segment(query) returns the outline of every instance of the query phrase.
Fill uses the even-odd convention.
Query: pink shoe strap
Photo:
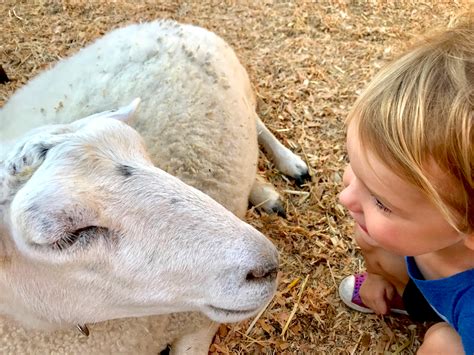
[[[363,302],[360,296],[360,289],[362,285],[362,283],[366,280],[367,276],[366,272],[362,273],[360,273],[354,274],[355,279],[353,292],[351,301],[358,306],[368,308]]]
[[[355,279],[354,288],[351,301],[355,304],[361,307],[369,308],[363,302],[360,296],[360,289],[363,283],[367,277],[367,272],[362,273],[354,274]],[[399,313],[404,311],[404,305],[402,297],[397,293],[395,292],[394,298],[391,301],[390,307],[392,311]]]

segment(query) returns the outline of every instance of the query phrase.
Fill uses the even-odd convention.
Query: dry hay
[[[277,294],[260,317],[235,325],[221,326],[211,349],[211,353],[259,354],[333,354],[388,353],[413,354],[420,343],[426,325],[413,323],[406,318],[360,314],[347,309],[338,299],[337,286],[343,277],[364,269],[359,250],[351,241],[352,222],[337,200],[345,161],[343,120],[356,96],[381,65],[407,44],[414,36],[434,27],[447,24],[454,15],[470,5],[461,2],[373,1],[362,2],[348,1],[316,2],[312,1],[123,1],[23,1],[7,0],[0,3],[2,18],[0,50],[0,62],[12,81],[0,87],[0,104],[6,101],[11,93],[40,71],[111,29],[126,24],[163,17],[200,25],[218,33],[230,43],[248,70],[258,95],[258,111],[263,120],[281,141],[303,156],[311,167],[312,181],[300,188],[276,171],[271,162],[262,156],[259,166],[260,173],[275,184],[286,200],[287,218],[260,214],[251,208],[247,219],[271,239],[281,252],[281,280]]]

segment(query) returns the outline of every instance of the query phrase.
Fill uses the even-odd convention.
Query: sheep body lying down
[[[1,350],[6,352],[129,353],[155,353],[171,342],[174,353],[206,353],[219,322],[239,321],[257,313],[275,291],[275,275],[278,263],[276,250],[264,236],[237,218],[245,215],[249,197],[269,209],[278,209],[278,194],[256,178],[257,136],[282,171],[298,179],[308,173],[305,164],[276,140],[256,116],[254,98],[248,76],[230,47],[219,37],[201,28],[167,21],[157,21],[116,30],[40,75],[14,94],[0,112],[1,134],[0,163],[0,234],[0,313],[26,325],[46,329],[66,328],[52,333],[26,330],[5,320],[0,324]],[[85,337],[72,329],[75,324],[96,323],[90,326],[91,336]],[[160,170],[164,170],[210,196],[226,209],[207,196]],[[141,97],[141,105],[124,106],[136,97]],[[120,120],[127,121],[141,136],[124,124]],[[105,110],[124,107],[114,113]]]

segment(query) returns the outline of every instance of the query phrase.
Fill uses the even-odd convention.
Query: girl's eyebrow
[[[351,163],[351,167],[352,169],[354,174],[369,192],[372,196],[378,200],[386,207],[393,211],[399,211],[399,209],[389,202],[379,194],[375,192],[369,187],[367,185],[364,180],[360,177],[361,176],[355,172],[353,166]]]
[[[347,157],[351,166],[351,168],[354,174],[357,178],[364,186],[369,192],[372,196],[381,202],[385,207],[389,208],[392,212],[399,213],[403,213],[403,211],[399,208],[389,202],[378,193],[375,193],[372,189],[368,187],[364,180],[360,177],[360,175],[356,173],[356,170],[354,170],[354,165],[350,162],[354,162],[353,161],[350,156],[350,150],[348,145],[346,144]],[[371,167],[368,168],[373,170]]]

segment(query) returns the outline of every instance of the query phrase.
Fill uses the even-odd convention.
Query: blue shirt
[[[425,280],[417,266],[413,257],[406,257],[406,262],[409,276],[413,281],[436,312],[457,331],[461,338],[465,352],[469,355],[474,355],[474,268],[445,278],[433,280]]]

